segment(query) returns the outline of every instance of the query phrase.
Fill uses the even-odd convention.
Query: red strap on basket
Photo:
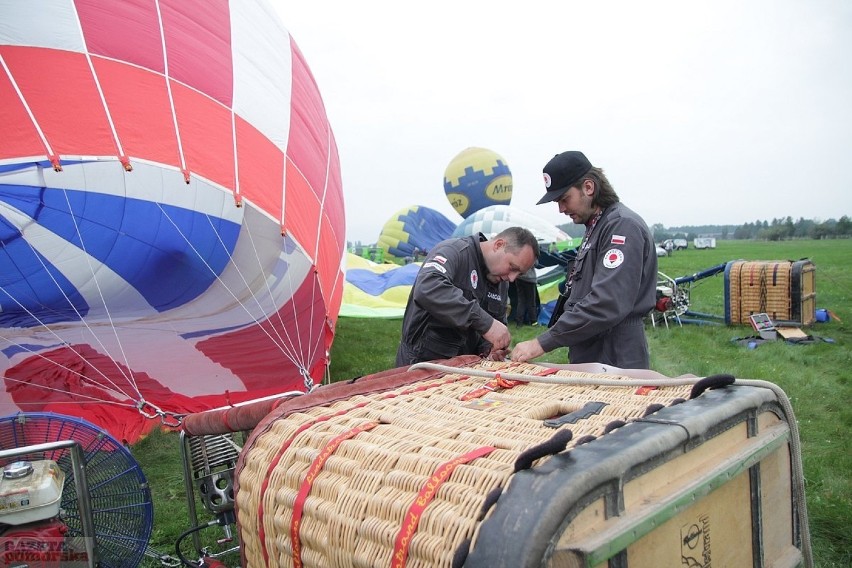
[[[483,446],[440,465],[422,487],[418,495],[408,509],[396,538],[391,564],[391,568],[401,568],[405,566],[411,541],[423,512],[436,495],[441,485],[445,482],[456,467],[491,453],[496,448],[489,446]]]
[[[343,441],[350,439],[362,432],[370,430],[379,424],[378,420],[362,424],[333,438],[313,461],[307,471],[296,497],[293,507],[290,532],[291,532],[292,556],[294,568],[299,568],[303,566],[301,559],[301,543],[299,533],[305,502],[311,490],[313,483],[327,461]]]

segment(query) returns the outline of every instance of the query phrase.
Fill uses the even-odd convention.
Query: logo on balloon
[[[501,176],[490,183],[485,190],[485,194],[489,199],[500,202],[510,201],[512,196],[513,183],[510,175]]]
[[[470,205],[470,201],[468,197],[464,195],[457,193],[447,193],[447,197],[451,205],[460,215],[464,216],[466,212]]]

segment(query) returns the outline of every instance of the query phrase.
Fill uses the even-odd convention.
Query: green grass
[[[852,254],[852,240],[767,242],[718,240],[716,249],[676,251],[671,257],[660,259],[659,270],[673,277],[687,276],[730,260],[797,260],[808,257],[816,266],[816,307],[831,309],[840,319],[806,328],[806,333],[835,341],[793,346],[780,341],[764,343],[752,351],[731,341],[735,338],[754,334],[749,326],[693,325],[647,328],[653,369],[669,376],[729,373],[743,379],[769,380],[781,386],[791,399],[801,431],[806,488],[815,564],[818,568],[846,568],[852,565],[852,537],[847,525],[852,518],[852,447],[846,435],[852,426],[852,391],[849,323],[852,319],[852,272],[847,268]],[[156,433],[132,448],[149,480],[155,500],[155,528],[151,543],[152,548],[173,554],[175,540],[189,525],[176,433]],[[330,373],[334,380],[350,379],[393,367],[402,320],[341,319],[338,323],[336,337],[331,353]],[[720,274],[697,282],[691,286],[691,309],[700,312],[724,316],[724,275]],[[515,343],[537,336],[541,327],[511,328]],[[541,357],[538,361],[567,362],[566,350],[560,349]],[[202,510],[198,516],[208,521]],[[153,560],[147,566],[159,566]]]

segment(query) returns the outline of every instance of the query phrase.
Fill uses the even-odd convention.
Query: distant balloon
[[[338,151],[320,94],[305,58],[269,3],[259,0],[203,2],[116,0],[110,2],[45,0],[37,4],[0,0],[0,124],[0,415],[44,411],[79,416],[130,443],[162,421],[172,425],[183,414],[292,390],[305,390],[324,379],[345,279],[343,267],[345,221]]]
[[[480,232],[490,238],[505,229],[514,226],[521,226],[530,230],[541,243],[559,243],[565,241],[573,241],[569,235],[554,225],[535,215],[514,207],[505,205],[496,205],[481,209],[460,223],[452,235],[456,237],[472,235]]]
[[[499,154],[485,148],[470,147],[455,156],[446,168],[444,176],[444,190],[451,205],[461,216],[465,218],[485,207],[500,204],[507,205],[511,202],[513,184],[511,172],[507,164]]]
[[[396,264],[383,263],[379,264],[347,252],[346,261],[346,281],[343,294],[343,301],[339,313],[340,317],[375,318],[403,318],[409,294],[422,263],[414,262],[401,266]]]
[[[415,256],[415,248],[425,254],[437,243],[451,236],[456,227],[455,223],[436,210],[427,207],[414,205],[400,210],[384,225],[376,245],[384,250],[387,256],[402,259]]]

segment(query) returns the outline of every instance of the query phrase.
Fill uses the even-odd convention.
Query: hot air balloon
[[[483,148],[471,147],[464,150],[454,157],[446,168],[444,176],[444,191],[450,203],[459,214],[465,218],[485,207],[500,204],[509,205],[512,195],[512,177],[510,169],[503,158],[495,152]]]
[[[346,283],[344,289],[343,300],[339,313],[340,317],[377,318],[403,318],[408,299],[421,263],[413,262],[402,266],[390,263],[376,263],[348,252],[347,257]]]
[[[380,234],[377,245],[384,250],[388,257],[397,259],[414,258],[417,251],[425,254],[436,244],[451,236],[456,227],[455,223],[436,210],[427,207],[414,205],[399,210],[385,223]]]
[[[530,230],[541,243],[556,243],[573,242],[568,234],[549,222],[533,214],[519,208],[506,205],[495,205],[481,209],[460,223],[454,231],[453,236],[457,237],[481,233],[490,238],[505,229],[512,226],[522,226]]]
[[[304,57],[269,4],[261,0],[185,1],[45,0],[37,4],[0,0],[0,263],[0,414],[28,411],[50,411],[79,416],[130,442],[160,423],[175,424],[186,413],[292,390],[305,391],[324,378],[343,290],[344,208],[337,146],[317,86]]]

